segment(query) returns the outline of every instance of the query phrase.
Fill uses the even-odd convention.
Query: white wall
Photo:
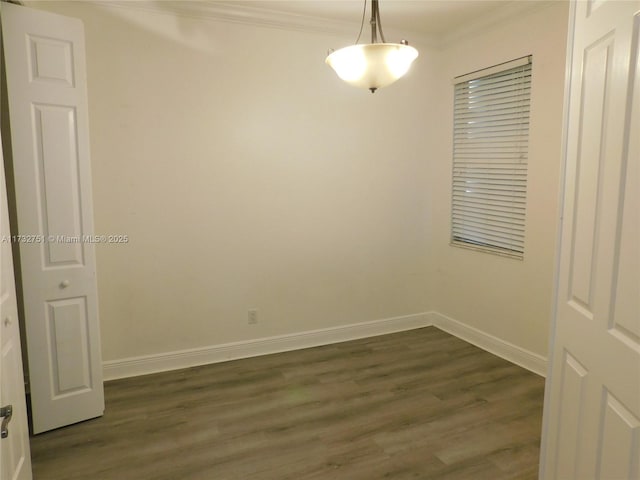
[[[282,30],[78,2],[43,2],[39,7],[82,19],[86,30],[96,233],[129,234],[128,246],[97,246],[103,356],[107,362],[332,327],[435,310],[485,335],[545,357],[551,307],[561,151],[560,144],[567,7],[564,1],[475,32],[438,50],[412,40],[422,53],[408,77],[374,95],[345,86],[323,62],[327,49],[350,43],[353,36]],[[452,101],[452,77],[528,54],[534,54],[526,244],[523,262],[449,246]],[[247,309],[259,309],[259,324],[247,326]]]
[[[438,151],[431,158],[429,175],[433,226],[432,246],[434,250],[433,309],[467,326],[538,355],[546,356],[552,307],[556,233],[559,211],[559,184],[561,161],[561,137],[568,2],[558,2],[510,21],[484,29],[450,44],[441,52],[443,74],[439,81],[440,102],[438,112],[440,119],[440,135],[445,141],[438,144]],[[533,55],[528,182],[526,221],[525,257],[522,261],[450,246],[450,208],[451,184],[453,77],[530,54]]]
[[[45,2],[39,7],[83,20],[86,32],[96,233],[128,234],[129,245],[96,247],[103,354],[106,361],[240,341],[423,312],[429,309],[428,163],[424,155],[436,140],[431,106],[436,102],[434,56],[421,46],[422,57],[408,78],[373,95],[344,85],[323,62],[327,49],[353,40],[325,34],[288,31],[74,2]],[[247,309],[259,309],[259,324],[247,326]]]

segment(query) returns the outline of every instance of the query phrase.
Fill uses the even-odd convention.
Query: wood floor
[[[105,385],[106,409],[104,417],[32,437],[34,480],[290,480],[461,479],[488,480],[537,478],[544,379],[434,328],[427,328],[322,347],[109,382]]]

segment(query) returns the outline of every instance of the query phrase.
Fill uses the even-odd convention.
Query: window
[[[526,194],[527,186],[528,144],[531,75],[531,56],[467,75],[455,79],[453,159],[452,218],[451,245],[474,248],[523,259],[524,251]]]

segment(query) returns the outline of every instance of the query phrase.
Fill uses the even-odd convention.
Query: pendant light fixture
[[[386,43],[381,24],[378,0],[372,0],[370,26],[371,24],[371,44],[358,44],[364,23],[367,2],[364,0],[364,9],[359,36],[355,44],[338,50],[330,50],[325,62],[332,67],[340,78],[351,85],[361,88],[367,88],[373,93],[379,88],[392,84],[407,73],[412,63],[418,55],[418,51],[403,40],[399,43]],[[378,32],[382,41],[378,44]]]

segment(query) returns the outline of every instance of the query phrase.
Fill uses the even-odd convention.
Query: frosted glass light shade
[[[339,77],[346,82],[356,87],[369,89],[373,91],[378,88],[384,87],[391,84],[406,74],[412,63],[418,57],[418,51],[410,45],[390,43],[373,43],[371,44],[359,44],[346,47],[335,51],[328,55],[325,62],[332,67]]]

